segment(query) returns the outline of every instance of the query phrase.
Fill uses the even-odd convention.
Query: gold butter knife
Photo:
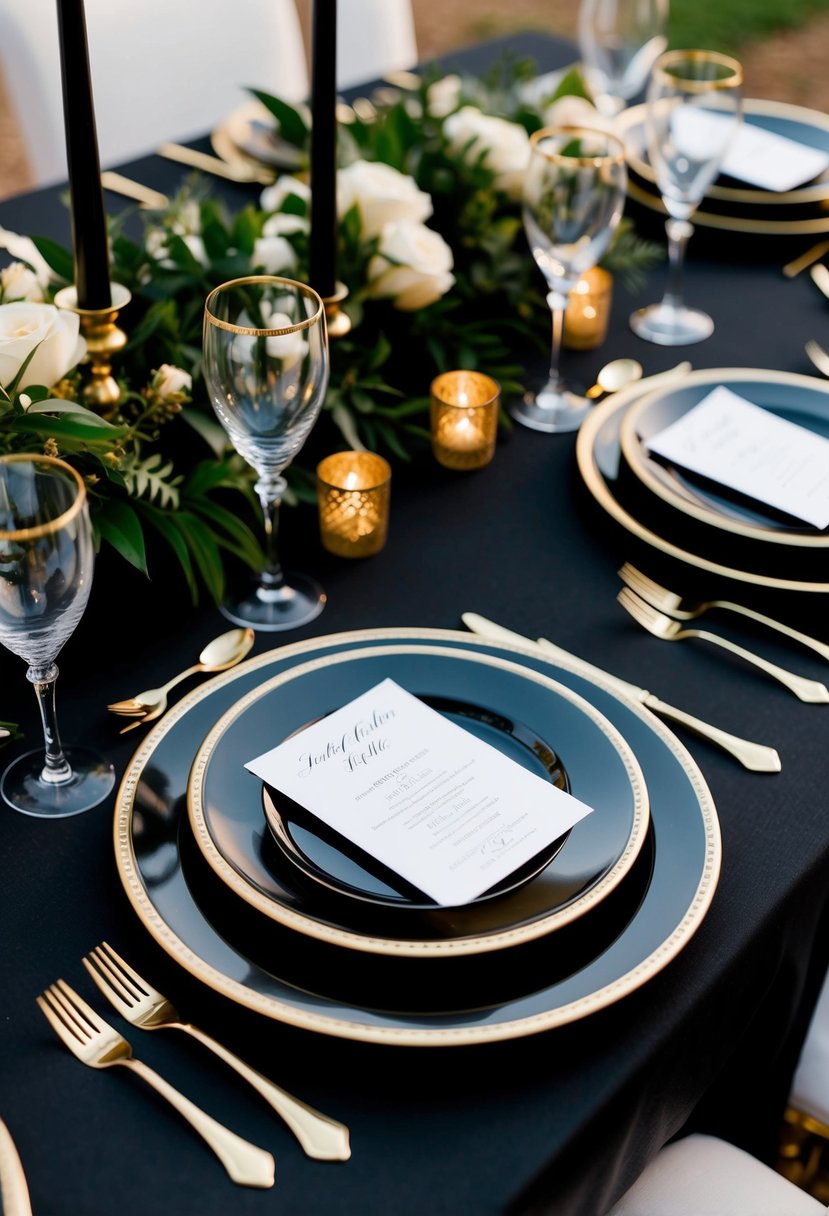
[[[139,203],[144,207],[158,210],[166,208],[169,204],[169,200],[166,195],[114,171],[106,170],[101,173],[101,183],[104,189],[112,191]]]
[[[654,694],[606,672],[543,638],[533,641],[509,630],[475,613],[462,613],[462,621],[471,631],[481,636],[532,650],[551,659],[557,658],[576,665],[582,674],[597,678],[614,690],[715,744],[738,760],[748,770],[760,772],[780,772],[782,767],[779,755],[775,749],[728,733],[663,701]]]
[[[238,183],[257,183],[265,185],[274,182],[274,173],[264,168],[260,169],[243,161],[233,162],[225,161],[217,157],[186,146],[167,141],[161,144],[157,149],[157,155],[165,158]]]
[[[3,1216],[33,1216],[25,1174],[15,1144],[5,1123],[0,1118],[0,1197]]]

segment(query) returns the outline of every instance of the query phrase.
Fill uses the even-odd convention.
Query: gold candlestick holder
[[[81,309],[77,303],[77,291],[74,285],[61,289],[55,296],[56,306],[74,312],[79,316],[81,332],[87,343],[87,353],[81,365],[88,373],[82,396],[85,403],[102,413],[112,409],[120,400],[120,388],[112,373],[112,359],[127,343],[127,334],[115,324],[119,314],[131,301],[131,292],[121,284],[111,283],[111,305],[100,309]]]
[[[332,338],[344,337],[351,331],[352,327],[351,317],[340,307],[349,294],[345,284],[338,281],[333,295],[329,297],[323,297],[323,303],[325,311],[328,335]]]

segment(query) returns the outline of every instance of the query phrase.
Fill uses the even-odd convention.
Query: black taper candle
[[[104,309],[111,305],[106,217],[103,201],[85,18],[83,0],[57,0],[58,23],[67,157],[70,192],[71,220],[75,283],[78,307],[82,309]]]
[[[336,249],[337,227],[336,196],[336,45],[337,7],[336,0],[314,0],[312,35],[312,120],[310,170],[311,200],[311,224],[309,266],[309,284],[326,300],[334,295],[336,284]]]

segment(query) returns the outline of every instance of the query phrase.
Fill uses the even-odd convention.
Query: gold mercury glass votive
[[[612,300],[613,280],[611,274],[596,265],[582,275],[568,296],[564,325],[564,345],[570,349],[583,350],[592,349],[600,345],[606,338]]]
[[[431,438],[434,457],[443,466],[451,469],[468,470],[480,468],[488,464],[494,455],[500,404],[500,385],[491,377],[480,372],[457,370],[443,373],[433,380],[431,386]]]
[[[321,541],[328,551],[338,556],[350,558],[368,557],[380,551],[386,542],[389,516],[391,469],[384,457],[365,451],[347,451],[333,454],[322,460],[317,467],[317,492]]]

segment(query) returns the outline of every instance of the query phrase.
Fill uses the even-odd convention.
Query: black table
[[[695,936],[667,967],[624,1000],[570,1025],[515,1041],[437,1050],[364,1044],[308,1033],[241,1009],[183,972],[149,936],[130,908],[113,864],[112,801],[78,818],[49,823],[2,810],[2,1027],[0,1031],[0,1112],[18,1142],[37,1214],[246,1213],[473,1216],[510,1212],[601,1216],[661,1146],[683,1129],[713,1130],[770,1159],[795,1057],[827,960],[829,817],[826,813],[826,709],[797,702],[785,690],[702,646],[661,646],[637,628],[615,602],[620,561],[645,556],[597,509],[576,472],[574,435],[546,436],[519,428],[501,440],[492,465],[473,475],[454,475],[423,465],[395,481],[389,545],[370,562],[343,562],[323,552],[310,506],[285,513],[283,557],[318,576],[330,596],[322,617],[289,637],[258,634],[253,654],[314,634],[399,625],[459,629],[461,612],[476,610],[532,638],[540,634],[740,735],[776,744],[784,764],[780,775],[753,775],[705,743],[683,736],[714,796],[723,832],[723,869],[713,904]],[[201,1141],[137,1081],[84,1069],[57,1042],[34,1005],[35,995],[60,975],[92,996],[80,959],[104,936],[196,1021],[305,1100],[343,1119],[351,1127],[353,1158],[342,1165],[313,1163],[253,1095],[179,1036],[130,1033],[138,1055],[244,1136],[271,1149],[278,1159],[276,1189],[257,1193],[232,1186]],[[699,233],[690,246],[686,293],[710,309],[717,325],[712,339],[683,353],[649,346],[631,336],[626,315],[660,293],[664,271],[652,273],[639,301],[617,286],[610,333],[601,351],[566,355],[568,369],[588,380],[609,357],[635,354],[649,374],[671,366],[686,352],[696,366],[761,366],[808,373],[803,340],[823,333],[826,305],[806,275],[788,282],[779,267],[810,241],[782,243]],[[124,772],[136,737],[121,738],[105,704],[182,668],[224,624],[209,603],[194,611],[174,583],[147,581],[105,555],[99,564],[89,610],[62,657],[58,696],[64,735],[97,742]],[[9,200],[0,207],[3,227],[68,239],[68,216],[55,190]],[[21,719],[30,746],[40,733],[20,662],[0,651],[0,712]],[[124,166],[124,172],[170,193],[187,171],[152,157]],[[547,69],[574,58],[567,44],[529,36],[513,43]],[[765,654],[823,680],[825,664],[764,635]],[[490,44],[457,57],[479,66],[501,49]],[[228,198],[241,201],[255,188],[227,187]],[[811,627],[827,636],[816,604]]]

